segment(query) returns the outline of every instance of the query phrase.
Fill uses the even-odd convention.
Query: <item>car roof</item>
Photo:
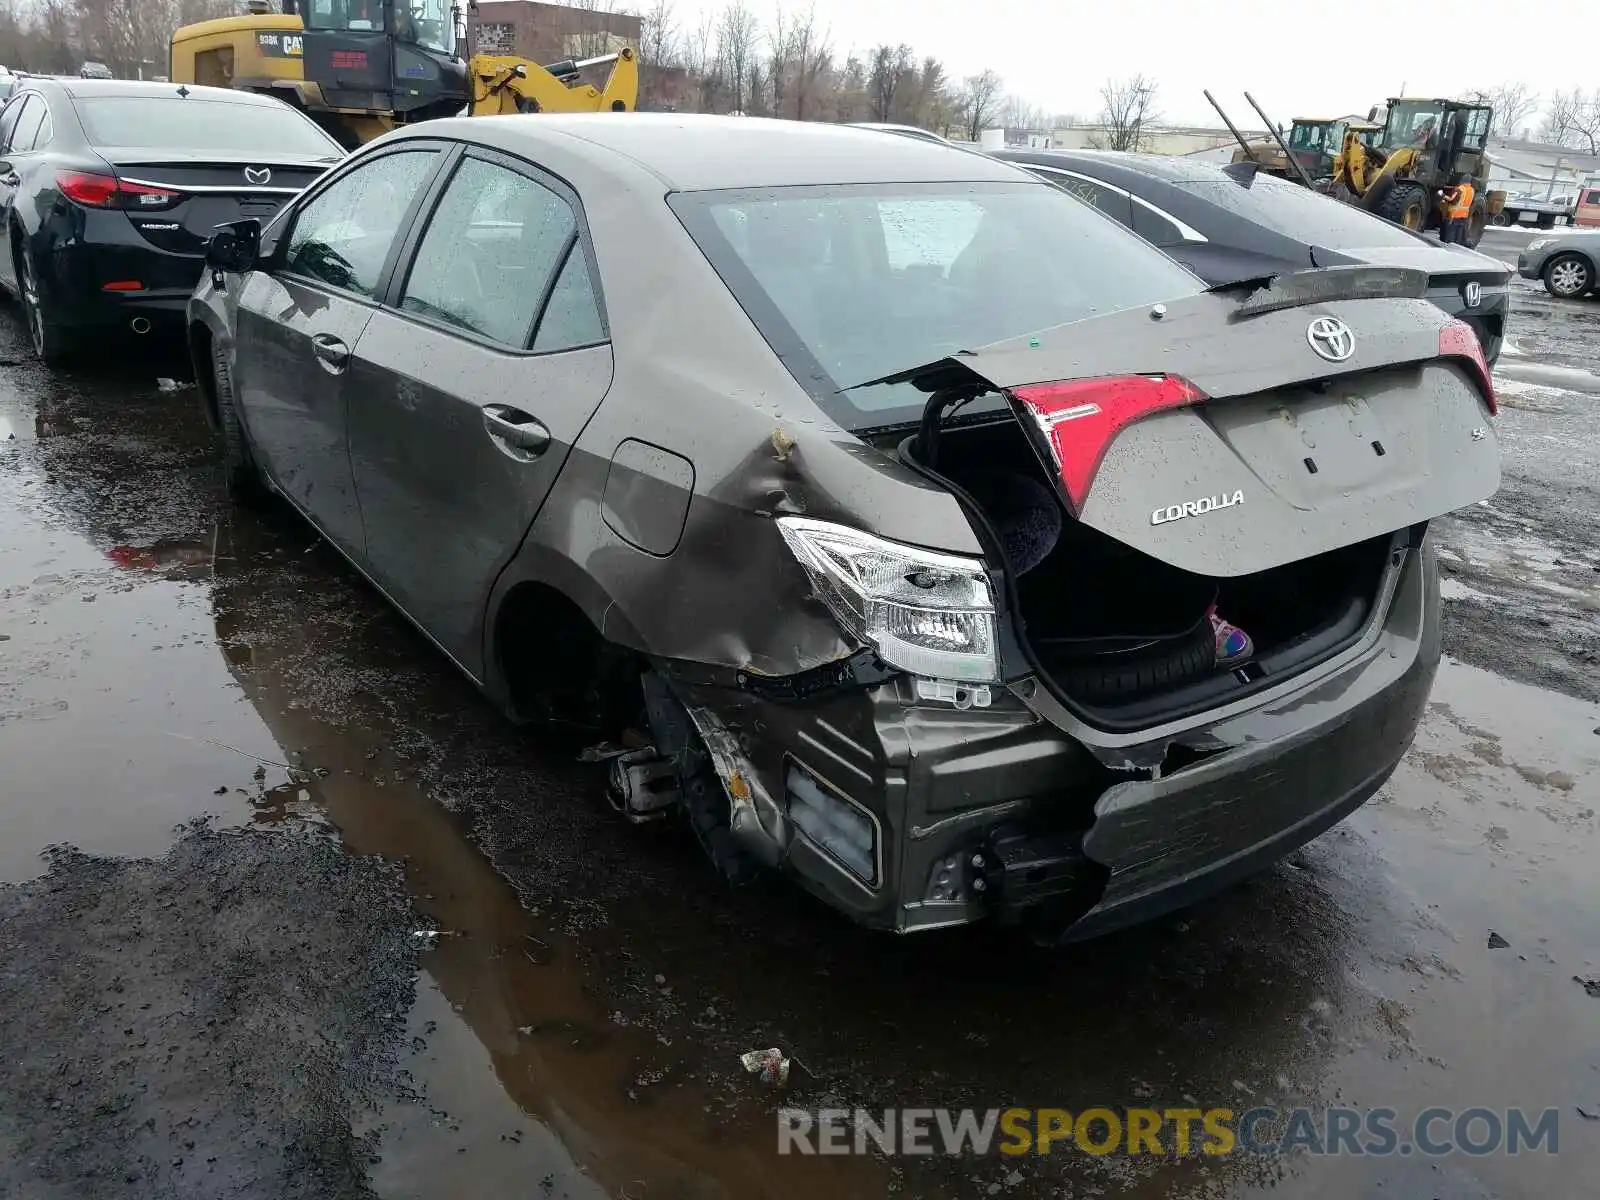
[[[413,136],[446,136],[490,144],[537,159],[539,146],[554,141],[599,166],[619,155],[644,168],[675,191],[788,186],[917,182],[1038,182],[1007,163],[951,146],[912,137],[884,137],[882,131],[816,122],[691,114],[639,113],[625,114],[591,113],[436,120],[417,125]]]
[[[276,106],[283,102],[271,97],[249,92],[225,88],[146,81],[99,79],[89,79],[74,76],[58,78],[52,82],[73,99],[100,97],[135,97],[139,96],[177,98],[181,88],[187,98],[201,101]]]
[[[1069,151],[1050,150],[1046,151],[1016,151],[1004,152],[1007,161],[1028,161],[1040,165],[1077,166],[1086,169],[1125,171],[1168,183],[1187,182],[1238,182],[1221,165],[1180,156],[1169,156],[1123,151],[1074,150]]]

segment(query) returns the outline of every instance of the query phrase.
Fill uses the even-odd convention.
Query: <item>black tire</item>
[[[1505,227],[1513,224],[1512,216],[1503,210],[1494,214],[1491,218],[1491,223],[1497,227]]]
[[[1379,215],[1413,230],[1422,231],[1427,224],[1428,208],[1427,190],[1420,184],[1413,181],[1396,181],[1378,203],[1374,211]]]
[[[54,316],[49,298],[42,292],[25,236],[18,233],[13,239],[13,254],[17,285],[17,294],[35,356],[48,366],[59,366],[71,361],[75,348],[74,339]]]
[[[269,494],[263,478],[254,460],[234,403],[230,366],[224,349],[213,340],[210,344],[210,357],[217,429],[222,450],[224,487],[229,500],[244,507],[256,506],[263,502]]]
[[[1471,211],[1465,237],[1465,244],[1470,248],[1476,248],[1481,241],[1485,231],[1487,223],[1486,209],[1482,206],[1475,206]]]
[[[1069,694],[1089,704],[1122,702],[1154,691],[1176,687],[1209,676],[1216,668],[1215,635],[1209,619],[1204,619],[1187,633],[1122,653],[1100,655],[1078,662],[1052,667],[1052,674]]]
[[[1554,215],[1549,215],[1541,214],[1537,219],[1536,227],[1540,230],[1548,230],[1554,228],[1556,221]]]
[[[1549,293],[1559,298],[1574,299],[1582,297],[1596,286],[1596,273],[1594,264],[1581,254],[1570,252],[1556,255],[1547,261],[1542,272],[1542,279]]]

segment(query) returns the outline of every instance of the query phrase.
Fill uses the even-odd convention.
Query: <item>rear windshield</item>
[[[1198,293],[1204,287],[1194,276],[1110,219],[1046,183],[942,183],[839,186],[683,193],[670,197],[675,211],[752,320],[803,386],[846,428],[861,430],[916,421],[925,397],[908,385],[856,386],[951,354],[1095,315]]]
[[[1332,198],[1317,194],[1300,185],[1258,173],[1249,187],[1230,181],[1186,181],[1172,183],[1175,187],[1239,217],[1297,241],[1333,250],[1383,246],[1416,246],[1417,238],[1402,228]]]
[[[125,147],[223,152],[247,155],[278,154],[339,157],[340,148],[310,121],[282,104],[236,103],[158,96],[126,96],[78,99],[74,103],[90,144],[102,148]]]

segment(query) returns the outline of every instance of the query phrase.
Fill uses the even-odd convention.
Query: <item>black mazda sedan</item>
[[[242,218],[266,218],[343,156],[343,150],[308,119],[275,99],[224,89],[126,81],[27,77],[0,111],[0,210],[8,236],[0,261],[0,284],[18,296],[35,351],[45,362],[58,363],[93,336],[116,332],[144,336],[162,326],[181,330],[184,308],[202,270],[205,245],[217,225]]]
[[[1361,264],[1426,271],[1429,277],[1428,299],[1476,332],[1490,366],[1499,358],[1510,308],[1511,267],[1463,246],[1442,245],[1432,239],[1291,182],[1258,172],[1249,163],[1223,167],[1186,158],[1123,152],[1018,150],[995,152],[995,156],[1023,168],[1107,213],[1188,267],[1213,287],[1228,287],[1291,271]]]

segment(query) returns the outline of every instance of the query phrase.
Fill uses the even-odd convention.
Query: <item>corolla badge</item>
[[[271,181],[271,170],[266,167],[252,167],[248,166],[243,169],[246,183],[254,185],[265,185]]]
[[[1350,359],[1355,347],[1355,337],[1349,326],[1340,319],[1329,317],[1319,317],[1309,324],[1306,336],[1311,348],[1321,357],[1329,361],[1340,362]]]
[[[1206,514],[1221,509],[1241,504],[1244,498],[1242,490],[1237,490],[1230,494],[1226,493],[1158,508],[1152,511],[1150,524],[1157,525]]]
[[[1481,303],[1482,293],[1482,285],[1475,281],[1466,283],[1464,290],[1464,300],[1467,307],[1475,308]]]

